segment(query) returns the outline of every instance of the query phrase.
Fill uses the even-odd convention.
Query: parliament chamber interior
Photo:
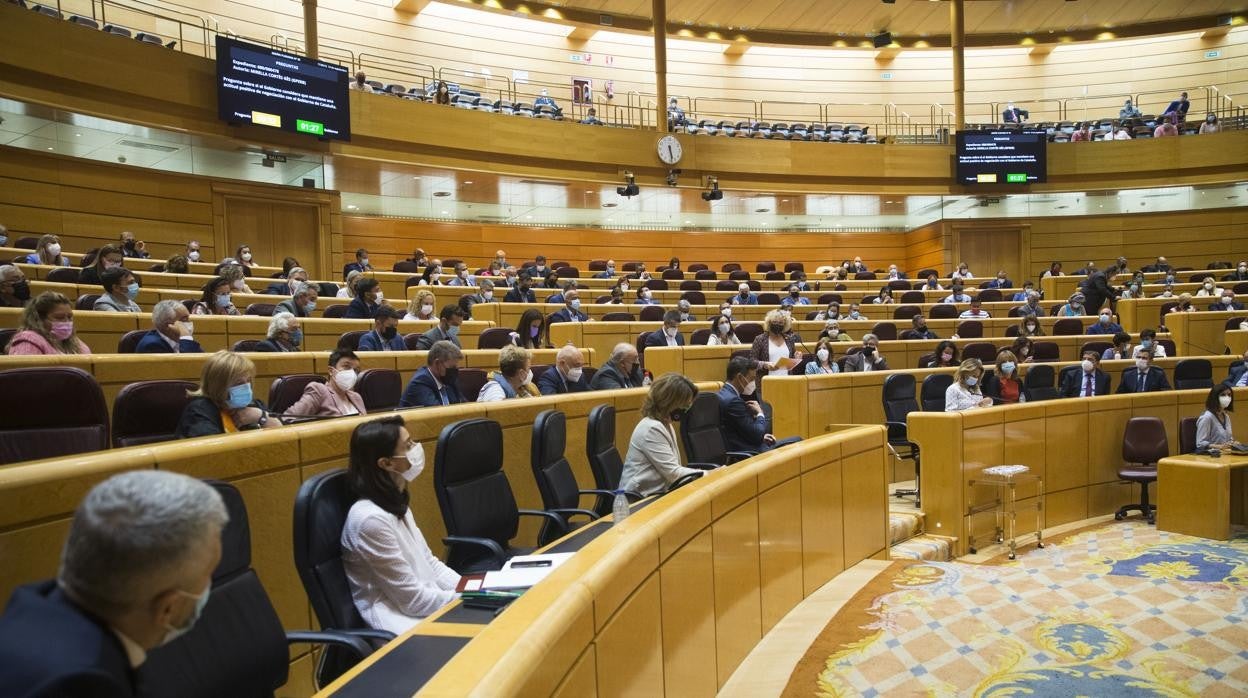
[[[1248,408],[1248,236],[1248,1],[1066,0],[650,0],[0,0],[0,692],[7,696],[580,696],[1243,695],[1248,693]]]

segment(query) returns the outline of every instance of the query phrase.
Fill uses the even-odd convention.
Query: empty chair
[[[476,400],[485,384],[488,378],[488,374],[485,370],[477,368],[459,368],[456,384],[461,394],[466,402],[472,402]]]
[[[687,271],[695,273],[709,269],[708,265],[701,263],[693,263],[688,265]]]
[[[99,25],[97,21],[89,17],[74,14],[68,17],[68,21],[75,24],[97,30],[99,29]]]
[[[50,282],[67,283],[78,283],[81,270],[75,267],[58,267],[49,271],[47,275],[46,280]]]
[[[161,46],[165,45],[165,40],[163,38],[153,34],[145,32],[138,32],[134,38],[139,41],[156,45]]]
[[[644,283],[645,288],[647,288],[653,291],[665,291],[669,289],[669,285],[666,280],[660,279],[651,279]]]
[[[14,328],[9,328],[7,329],[0,329],[0,355],[5,353],[8,345],[18,330]]]
[[[778,294],[770,292],[758,293],[757,298],[759,306],[776,306],[780,304],[780,298]]]
[[[783,269],[785,273],[790,273],[798,271],[804,271],[804,264],[801,262],[786,262]]]
[[[642,306],[639,315],[640,321],[661,321],[667,309],[663,306],[657,305]]]
[[[147,334],[147,330],[133,330],[125,333],[118,342],[117,353],[126,354],[130,354],[134,353],[140,340]]]
[[[5,398],[0,403],[0,464],[12,463],[109,449],[109,416],[102,390],[91,374],[72,366],[16,368],[0,371],[0,394]]]
[[[997,349],[993,344],[988,342],[973,342],[963,346],[962,353],[962,359],[978,359],[987,366],[991,366],[996,361]]]
[[[1182,359],[1174,367],[1174,384],[1176,390],[1201,389],[1208,389],[1213,387],[1212,372],[1212,363],[1206,359]]]
[[[252,564],[248,515],[242,496],[233,485],[221,482],[209,482],[223,498],[230,519],[222,533],[221,559],[213,573],[206,605],[198,619],[187,633],[150,652],[141,668],[142,695],[155,697],[206,698],[217,696],[253,696],[272,695],[288,682],[290,665],[290,645],[309,643],[342,647],[355,662],[371,653],[373,649],[363,637],[343,632],[325,631],[286,631]]]
[[[361,395],[368,413],[372,414],[378,412],[393,410],[399,406],[403,388],[402,375],[395,369],[373,368],[361,371],[354,390]]]
[[[920,401],[923,411],[930,412],[943,412],[945,408],[946,392],[953,380],[953,375],[949,373],[937,373],[926,376],[922,382],[920,392]]]
[[[689,462],[687,467],[695,467],[700,464],[728,465],[750,457],[754,453],[739,451],[728,451],[720,427],[719,399],[715,393],[707,392],[699,392],[695,397],[691,407],[680,422],[680,433],[685,452]]]
[[[1157,481],[1157,462],[1169,455],[1168,443],[1164,424],[1159,417],[1133,417],[1127,422],[1123,437],[1122,457],[1126,464],[1117,471],[1121,479],[1141,485],[1141,497],[1139,503],[1126,505],[1119,508],[1115,515],[1115,520],[1123,520],[1128,512],[1139,509],[1150,524],[1155,523],[1155,505],[1151,505],[1148,490],[1149,484]]]
[[[255,352],[261,340],[238,340],[231,346],[231,351],[238,353],[239,352]]]
[[[772,270],[765,273],[764,280],[775,281],[781,281],[786,279],[785,273],[777,270]]]
[[[978,320],[964,320],[958,323],[956,331],[957,335],[961,338],[968,339],[979,338],[983,338],[983,323]]]
[[[580,278],[580,272],[579,268],[571,266],[566,266],[561,268],[556,271],[557,277],[561,279],[566,278]]]
[[[133,34],[133,31],[126,27],[119,25],[109,24],[105,24],[102,30],[106,33],[124,37],[127,38],[132,38]]]
[[[1191,454],[1195,452],[1197,445],[1197,440],[1196,438],[1198,417],[1187,417],[1180,420],[1179,425],[1180,454]]]
[[[509,481],[502,469],[503,447],[502,429],[498,423],[488,419],[469,419],[450,424],[443,428],[438,438],[434,462],[434,488],[448,535],[443,541],[448,547],[448,565],[462,574],[467,574],[500,568],[512,556],[529,553],[532,549],[511,547],[511,542],[518,532],[520,515],[540,517],[557,531],[565,524],[560,516],[550,512],[518,509]]]
[[[59,19],[64,18],[61,12],[55,8],[39,4],[35,4],[30,7],[30,9],[41,14]]]
[[[308,374],[303,373],[280,376],[272,381],[269,393],[268,406],[270,411],[279,414],[284,412],[301,398],[307,385],[313,382],[326,383],[325,377],[317,374]]]
[[[152,380],[135,382],[125,385],[114,399],[112,437],[113,444],[116,448],[174,440],[181,415],[190,398],[188,393],[198,387],[194,382],[176,380]]]
[[[615,322],[632,322],[637,320],[634,314],[627,312],[611,312],[603,315],[601,319],[602,321]]]
[[[899,489],[895,491],[895,496],[914,496],[916,500],[916,507],[920,505],[918,484],[920,468],[919,446],[908,438],[908,414],[920,410],[916,395],[916,387],[914,375],[906,373],[888,375],[883,386],[882,396],[885,424],[888,429],[888,442],[891,450],[898,459],[906,459],[914,461],[916,486],[912,489]]]
[[[483,330],[480,334],[478,340],[478,349],[500,349],[505,346],[515,343],[515,337],[516,333],[513,329],[504,327],[494,327]]]
[[[700,280],[715,280],[718,278],[718,274],[714,271],[709,269],[704,268],[696,271],[695,274],[695,279]]]
[[[1103,354],[1107,350],[1113,347],[1113,343],[1106,341],[1091,341],[1083,344],[1080,349],[1078,355],[1081,356],[1086,352],[1090,351],[1095,352],[1098,356]]]
[[[1002,301],[1002,295],[1000,290],[993,288],[989,289],[983,289],[977,293],[976,298],[983,302],[998,302]],[[992,282],[984,282],[988,284]]]
[[[739,269],[729,272],[729,279],[735,281],[747,281],[751,279],[751,274],[747,271]]]
[[[565,456],[566,442],[566,415],[556,410],[547,410],[538,414],[533,424],[531,442],[531,465],[545,511],[559,515],[563,521],[563,528],[544,523],[541,540],[544,544],[584,523],[573,524],[572,517],[585,516],[587,521],[598,518],[598,514],[580,507],[581,495],[596,497],[595,504],[601,507],[603,500],[613,501],[614,491],[600,489],[580,490],[570,463]]]
[[[353,351],[357,351],[360,339],[371,330],[354,330],[341,334],[337,343],[336,348]]]
[[[250,315],[270,317],[273,315],[276,306],[272,303],[250,303],[243,314]]]
[[[715,290],[718,291],[736,291],[738,286],[738,282],[731,280],[720,280],[716,283]]]
[[[1060,361],[1060,349],[1058,343],[1047,341],[1038,341],[1033,344],[1033,360],[1039,362]]]
[[[605,271],[607,266],[606,264],[607,260],[603,259],[595,259],[589,261],[588,270],[592,272],[600,272]]]
[[[874,325],[871,332],[876,335],[880,341],[889,341],[898,339],[897,326],[891,322],[879,322]]]
[[[349,305],[340,303],[338,304],[330,305],[323,310],[322,317],[327,318],[344,318]]]
[[[1052,334],[1056,336],[1069,336],[1084,334],[1084,326],[1081,320],[1074,318],[1060,318],[1053,324]]]
[[[914,305],[900,305],[895,308],[893,314],[894,319],[903,320],[912,320],[915,315],[921,314],[921,308]]]
[[[1055,372],[1052,366],[1041,364],[1029,366],[1023,380],[1024,386],[1030,394],[1030,401],[1038,401],[1056,399],[1061,396],[1055,384]]]
[[[764,331],[761,323],[755,322],[743,322],[736,325],[734,329],[735,333],[740,341],[745,344],[751,344],[756,337]]]
[[[956,319],[959,314],[958,308],[953,304],[946,304],[942,303],[933,306],[929,312],[928,319]]]
[[[78,296],[75,302],[75,310],[86,311],[92,310],[95,302],[97,300],[101,297],[101,294],[84,294]]]
[[[684,280],[684,272],[677,269],[665,269],[662,273],[662,279],[669,280]]]
[[[842,294],[837,293],[823,293],[817,298],[817,303],[821,305],[826,305],[834,301],[838,303],[842,303],[844,302]]]
[[[706,301],[705,294],[699,290],[687,290],[682,293],[679,299],[687,301],[692,305],[705,305]]]
[[[299,487],[294,506],[293,546],[295,565],[320,627],[367,638],[374,647],[394,637],[389,631],[370,629],[359,614],[353,599],[343,564],[341,537],[350,509],[358,498],[350,488],[347,469],[335,469],[312,476]],[[331,646],[319,664],[317,674],[318,685],[327,685],[354,663],[354,655]]]
[[[708,328],[703,328],[696,330],[690,335],[689,342],[690,345],[707,345],[712,331]]]

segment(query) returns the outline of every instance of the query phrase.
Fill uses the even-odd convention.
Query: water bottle
[[[629,502],[624,490],[614,490],[613,513],[613,524],[618,524],[625,520],[630,514]]]

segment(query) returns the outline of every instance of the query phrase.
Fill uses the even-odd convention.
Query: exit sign
[[[893,77],[893,73],[891,72],[884,72],[879,76],[884,80],[891,80]]]
[[[1211,59],[1218,58],[1222,55],[1220,50],[1210,50],[1205,52],[1205,59]]]

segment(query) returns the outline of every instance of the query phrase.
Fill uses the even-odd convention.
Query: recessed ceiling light
[[[783,203],[787,203],[790,201],[787,199],[782,199],[781,202]]]
[[[80,133],[75,133],[76,138],[77,137],[81,137],[82,134]]]
[[[526,219],[532,220],[530,219],[534,218],[530,215],[526,215]]]
[[[464,181],[463,184],[466,185],[471,185],[475,183],[472,181]]]
[[[358,206],[354,205],[348,205],[346,208],[349,210],[358,210]]]
[[[683,222],[686,225],[691,225],[692,223],[692,221],[687,220]]]
[[[46,148],[48,149],[46,150],[54,150],[54,147],[50,146]]]
[[[595,193],[591,190],[586,190],[585,193],[588,194],[592,194]]]
[[[448,211],[441,211],[441,215],[449,215]]]

